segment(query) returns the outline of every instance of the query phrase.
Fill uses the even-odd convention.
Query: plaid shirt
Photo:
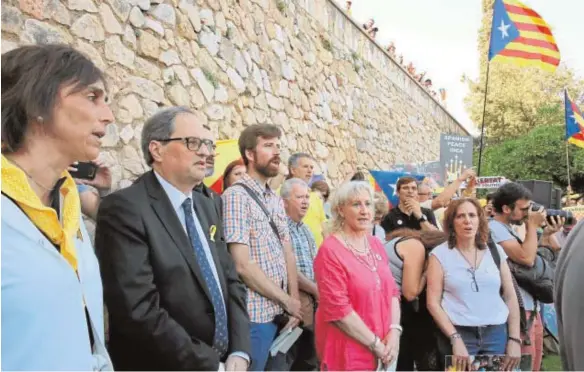
[[[286,292],[288,281],[286,265],[282,244],[279,242],[290,242],[290,236],[286,220],[286,216],[282,199],[267,186],[262,185],[247,175],[226,190],[223,195],[223,211],[225,239],[227,243],[240,243],[248,246],[250,259],[257,264],[267,277]],[[284,311],[280,305],[273,301],[248,288],[247,295],[247,308],[251,322],[258,323],[271,322],[276,315],[280,314]],[[245,184],[258,195],[265,205],[278,229],[280,239],[276,237],[270,225],[268,218],[262,209],[249,195],[246,190],[236,185],[241,183]]]
[[[314,276],[313,264],[316,254],[316,244],[312,233],[308,228],[306,224],[302,222],[299,223],[294,221],[289,217],[287,217],[290,234],[295,254],[297,266],[298,270],[305,276],[312,281],[315,281]]]

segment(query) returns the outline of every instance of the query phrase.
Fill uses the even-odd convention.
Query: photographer
[[[492,201],[494,216],[489,222],[489,226],[494,242],[502,246],[509,259],[512,263],[521,265],[527,268],[533,267],[536,262],[538,247],[538,229],[546,224],[546,213],[543,207],[536,211],[532,210],[531,194],[529,190],[517,183],[510,182],[502,186],[494,193]],[[532,371],[539,371],[542,357],[543,341],[543,329],[541,318],[536,309],[536,298],[526,290],[525,286],[519,285],[518,292],[520,303],[525,311],[524,342],[522,353],[532,355]],[[543,232],[542,241],[549,241],[549,237],[561,228],[561,222],[554,219],[552,224],[547,225]],[[522,239],[512,228],[523,224],[525,228],[525,235]]]

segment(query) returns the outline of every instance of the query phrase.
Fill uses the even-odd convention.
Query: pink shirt
[[[317,352],[322,364],[322,370],[376,370],[376,358],[368,348],[347,335],[332,323],[343,318],[353,311],[357,313],[368,327],[382,340],[389,332],[391,323],[391,299],[399,296],[399,290],[392,276],[385,251],[379,239],[372,236],[368,236],[370,246],[376,256],[381,257],[377,264],[377,268],[381,281],[381,289],[376,288],[376,274],[370,270],[361,262],[334,236],[330,235],[325,239],[318,252],[314,262],[315,277],[320,296],[320,300],[315,319],[315,339]]]

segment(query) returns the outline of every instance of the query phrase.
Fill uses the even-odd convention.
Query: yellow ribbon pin
[[[214,225],[213,224],[210,228],[209,232],[210,238],[211,241],[215,242],[216,226]]]

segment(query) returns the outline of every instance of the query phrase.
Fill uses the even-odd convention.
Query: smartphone
[[[94,179],[96,175],[98,167],[94,163],[90,162],[78,162],[77,164],[73,164],[70,166],[77,168],[77,171],[70,171],[71,176],[74,178],[90,180]]]

